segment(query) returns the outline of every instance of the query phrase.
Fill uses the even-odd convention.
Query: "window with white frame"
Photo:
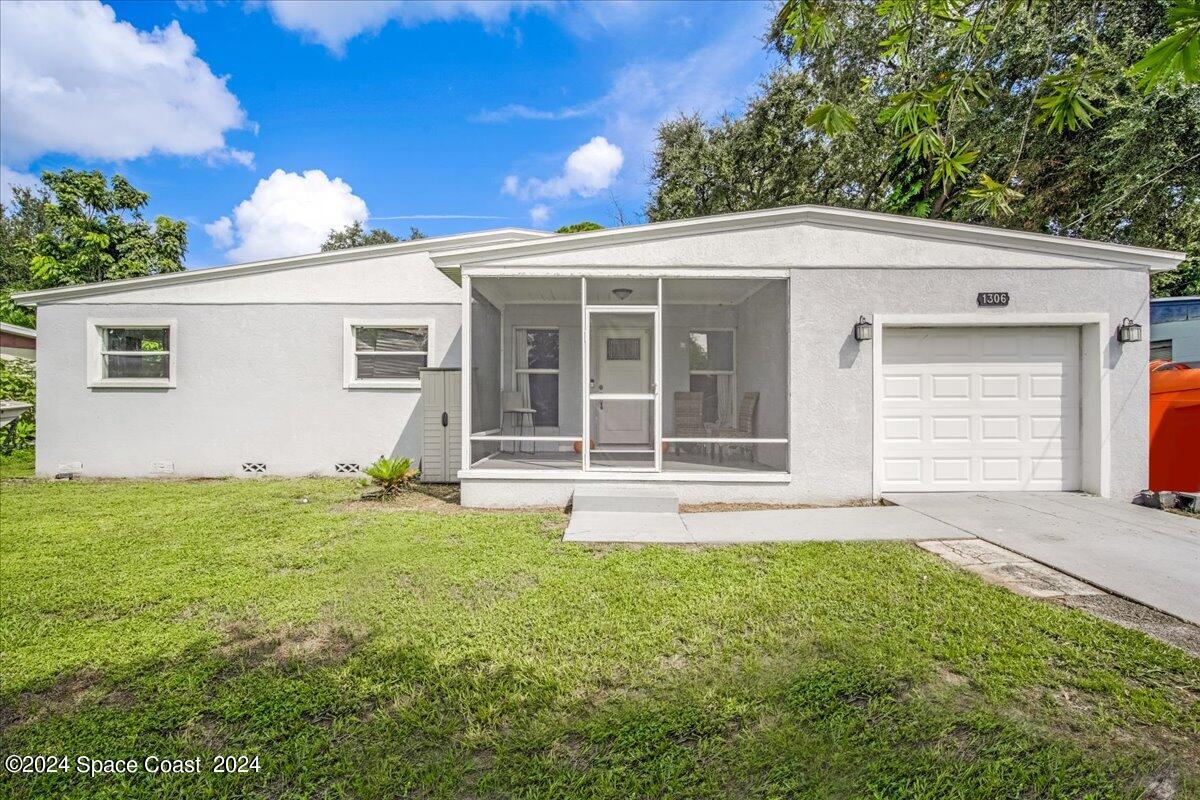
[[[432,329],[432,322],[401,322],[346,320],[344,382],[346,387],[386,388],[390,387],[419,388],[420,369],[428,366]]]
[[[175,324],[173,320],[89,320],[89,348],[90,354],[89,385],[97,387],[170,387],[175,385]]]
[[[736,378],[735,359],[735,335],[733,330],[709,330],[690,330],[688,343],[689,355],[689,391],[704,394],[703,422],[726,425],[732,424],[735,413],[734,400]]]
[[[533,424],[539,427],[557,427],[559,423],[559,330],[555,328],[518,327],[514,329],[514,384],[517,391],[521,392],[525,407],[534,409]]]

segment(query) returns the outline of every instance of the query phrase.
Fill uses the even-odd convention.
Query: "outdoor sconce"
[[[1134,322],[1127,316],[1122,322],[1117,331],[1117,338],[1120,343],[1124,343],[1137,342],[1142,340],[1142,326]]]
[[[872,339],[872,323],[868,322],[865,317],[860,315],[860,319],[854,326],[854,337],[856,341],[861,342]]]
[[[626,288],[618,288],[612,290],[612,294],[620,301],[624,301],[632,295],[633,290]]]

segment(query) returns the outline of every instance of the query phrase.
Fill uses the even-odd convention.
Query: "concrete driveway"
[[[1200,520],[1111,500],[1073,493],[1005,493],[899,493],[886,495],[886,499],[1097,586],[1185,620],[1200,624]]]

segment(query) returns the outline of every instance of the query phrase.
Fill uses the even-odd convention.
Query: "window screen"
[[[170,375],[170,329],[165,327],[145,328],[131,328],[110,327],[101,329],[103,373],[102,377],[108,379],[167,379]]]
[[[417,379],[421,368],[427,366],[428,356],[428,328],[421,326],[408,327],[354,327],[356,368],[355,376],[359,379]]]

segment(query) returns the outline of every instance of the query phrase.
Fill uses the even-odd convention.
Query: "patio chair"
[[[717,432],[718,438],[754,438],[756,434],[756,415],[759,398],[759,392],[747,392],[743,394],[738,409],[737,424],[735,428],[720,428]],[[755,444],[737,444],[735,445],[718,446],[718,456],[723,460],[725,447],[742,451],[746,453],[750,461],[755,461]]]
[[[533,431],[533,436],[537,435],[535,420],[536,410],[528,406],[521,391],[503,391],[502,396],[502,415],[501,434],[504,434],[504,423],[511,418],[512,422],[511,428],[513,435],[524,436],[525,432],[526,420]],[[526,452],[524,446],[526,442],[512,442],[512,453]],[[531,449],[527,452],[536,455],[536,442],[530,442]],[[504,451],[503,442],[500,451]]]
[[[676,391],[674,395],[674,429],[673,436],[683,438],[695,438],[710,437],[711,433],[706,428],[703,421],[704,394],[699,392],[692,392]],[[675,443],[674,448],[676,455],[683,449],[681,443]],[[699,449],[704,450],[705,446],[701,445]]]

